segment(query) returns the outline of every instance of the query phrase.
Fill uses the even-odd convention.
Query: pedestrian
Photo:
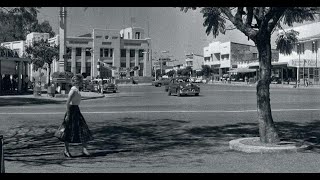
[[[79,106],[79,105],[81,101],[81,95],[79,90],[79,86],[81,86],[83,78],[82,75],[76,75],[72,77],[72,86],[69,92],[68,97],[66,104],[66,108],[67,112],[66,112],[64,121],[65,125],[65,130],[63,138],[58,138],[65,143],[65,148],[64,155],[69,158],[72,157],[69,150],[69,143],[81,143],[83,148],[82,153],[86,156],[90,156],[90,154],[87,149],[87,142],[94,139],[88,127],[84,118],[80,111]]]

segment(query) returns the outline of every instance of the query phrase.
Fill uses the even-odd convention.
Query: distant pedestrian
[[[248,78],[249,77],[245,76],[245,80],[246,84],[249,84]]]
[[[72,86],[69,92],[66,107],[67,112],[66,112],[64,121],[65,127],[64,136],[59,139],[65,143],[65,148],[64,155],[67,157],[72,157],[69,150],[69,143],[82,143],[83,148],[82,153],[86,156],[90,156],[90,154],[87,149],[87,142],[94,139],[89,129],[83,116],[80,111],[79,106],[79,105],[81,101],[81,95],[78,87],[82,85],[82,75],[75,75],[72,79]]]

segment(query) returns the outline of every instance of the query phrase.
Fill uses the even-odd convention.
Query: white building
[[[282,62],[286,64],[285,70],[289,72],[287,75],[284,71],[284,77],[288,76],[292,81],[297,81],[301,84],[304,84],[307,80],[314,84],[319,84],[319,69],[320,63],[318,55],[320,36],[320,32],[317,30],[320,29],[320,22],[316,22],[318,23],[313,23],[292,28],[284,29],[287,31],[292,29],[299,32],[298,39],[299,39],[298,43],[294,47],[293,52],[289,55],[279,53],[279,62]],[[283,33],[280,30],[279,33]]]
[[[93,29],[91,33],[79,36],[68,36],[66,39],[66,43],[67,49],[66,54],[68,55],[67,64],[67,69],[65,70],[75,74],[80,73],[86,73],[89,78],[96,78],[98,74],[97,66],[99,60],[100,61],[107,65],[116,67],[116,70],[106,70],[110,71],[108,76],[116,77],[116,78],[123,74],[128,77],[132,76],[137,77],[151,77],[152,64],[151,55],[151,38],[144,38],[144,29],[137,27],[131,27],[122,30],[102,29]],[[49,39],[50,44],[59,44],[59,36]],[[59,62],[55,61],[53,64],[53,72],[57,72],[59,68]],[[132,72],[126,70],[139,65],[139,70]]]
[[[232,42],[231,41],[222,43],[218,41],[217,42],[213,42],[208,45],[210,46],[204,47],[204,65],[208,65],[215,69],[214,76],[214,80],[218,80],[222,77],[226,75],[233,74],[244,76],[256,77],[258,75],[255,73],[258,69],[249,69],[250,65],[258,63],[258,51],[256,47],[251,45]],[[279,54],[275,49],[272,49],[272,61],[277,62]]]

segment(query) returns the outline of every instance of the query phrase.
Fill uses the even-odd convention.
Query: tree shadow
[[[172,119],[160,119],[148,120],[136,118],[121,118],[111,121],[101,122],[89,125],[95,139],[89,143],[89,150],[91,153],[91,157],[86,157],[81,155],[81,147],[76,144],[71,144],[71,153],[75,158],[68,159],[63,156],[64,144],[52,135],[59,125],[40,126],[27,124],[22,126],[13,128],[5,133],[4,145],[5,161],[12,161],[21,162],[26,165],[34,165],[39,166],[52,164],[65,166],[66,164],[106,162],[110,157],[114,157],[120,161],[124,158],[136,158],[135,161],[142,161],[146,163],[154,163],[148,157],[163,159],[164,156],[169,156],[173,158],[184,158],[200,154],[239,153],[229,149],[229,141],[235,139],[245,137],[255,137],[259,136],[257,123],[245,123],[229,124],[220,126],[198,125],[192,125],[189,121]],[[307,144],[312,147],[306,152],[318,153],[320,149],[318,136],[320,138],[320,123],[318,119],[313,121],[305,123],[296,123],[287,121],[276,123],[280,137],[284,140],[288,140]]]
[[[0,101],[0,107],[3,106],[17,106],[21,105],[25,106],[30,105],[34,105],[51,104],[60,104],[65,103],[65,102],[53,100],[47,99],[35,98],[17,97],[0,97],[1,100],[2,98],[2,101]]]

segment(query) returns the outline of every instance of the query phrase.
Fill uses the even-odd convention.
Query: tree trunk
[[[47,73],[47,81],[48,87],[50,85],[50,81],[51,69],[51,64],[48,64]]]
[[[271,51],[270,34],[265,33],[263,34],[258,34],[257,37],[256,45],[258,49],[259,55],[259,63],[260,77],[256,87],[257,89],[257,107],[259,127],[260,141],[263,143],[275,143],[279,142],[278,134],[274,124],[271,111],[270,96],[269,87],[270,89],[271,75]]]

